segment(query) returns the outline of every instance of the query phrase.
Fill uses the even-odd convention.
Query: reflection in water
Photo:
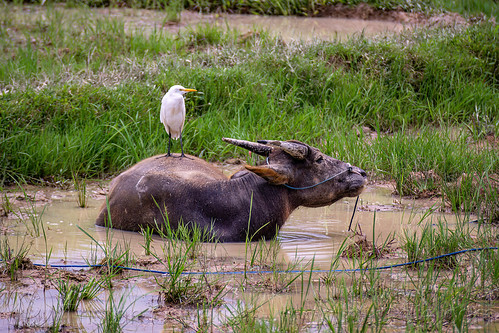
[[[307,41],[318,40],[345,40],[346,38],[355,34],[363,34],[367,36],[372,36],[387,33],[399,33],[405,28],[403,24],[395,22],[368,20],[336,18],[326,17],[297,17],[242,15],[227,15],[217,19],[215,21],[218,26],[236,29],[242,32],[264,30],[269,31],[272,35],[281,37],[284,41],[299,40]]]

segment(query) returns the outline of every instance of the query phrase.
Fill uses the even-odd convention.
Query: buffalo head
[[[246,141],[222,138],[227,142],[249,150],[257,154],[267,157],[265,165],[253,166],[246,165],[245,168],[265,179],[271,185],[281,185],[296,192],[294,196],[301,206],[312,207],[319,207],[329,205],[344,197],[355,197],[361,193],[366,183],[366,174],[364,170],[326,155],[316,148],[295,140],[288,141],[260,140],[256,143]]]

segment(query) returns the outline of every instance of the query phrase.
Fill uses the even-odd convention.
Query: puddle
[[[267,31],[273,36],[279,37],[286,42],[293,40],[301,40],[305,41],[320,40],[332,41],[337,40],[344,40],[349,36],[362,34],[366,36],[373,36],[383,34],[391,34],[398,33],[413,26],[413,24],[382,20],[366,20],[351,18],[315,17],[270,16],[235,14],[203,14],[191,11],[182,11],[179,23],[173,23],[166,20],[167,14],[161,11],[125,8],[114,9],[106,8],[94,8],[86,10],[81,9],[56,7],[67,15],[79,15],[84,12],[93,17],[105,17],[122,19],[125,24],[125,29],[130,30],[138,29],[147,33],[157,30],[162,30],[174,33],[188,29],[200,24],[210,24],[226,29],[237,29],[240,33],[245,34],[251,31],[258,31],[263,30]],[[46,9],[42,7],[25,7],[33,14],[44,15]]]
[[[9,310],[13,314],[8,317],[3,316],[0,311],[0,328],[15,327],[20,329],[27,328],[40,328],[52,325],[59,318],[54,318],[56,308],[60,307],[58,290],[53,289],[40,289],[29,294],[16,293],[14,289],[0,294],[0,310]],[[114,288],[112,300],[117,311],[126,310],[125,314],[120,322],[125,331],[134,332],[140,330],[145,330],[151,332],[159,332],[163,331],[164,322],[153,318],[148,310],[157,305],[157,296],[139,285]],[[105,309],[110,307],[109,298],[109,293],[105,292],[99,295],[96,299],[89,301],[82,301],[76,312],[60,312],[61,324],[89,332],[95,332],[99,330]],[[127,328],[127,323],[133,320],[133,325]],[[126,299],[126,303],[119,303]]]
[[[225,27],[237,30],[244,33],[251,31],[265,30],[270,32],[274,36],[279,37],[285,41],[298,40],[306,41],[321,40],[333,41],[334,40],[344,40],[355,34],[369,36],[398,33],[405,29],[405,25],[395,22],[370,20],[350,19],[326,17],[296,17],[274,16],[236,15],[228,15],[215,19],[216,26]]]

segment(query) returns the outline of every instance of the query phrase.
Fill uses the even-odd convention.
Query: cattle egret
[[[185,120],[185,115],[186,113],[183,95],[188,92],[193,92],[198,90],[185,88],[179,85],[173,85],[164,96],[162,100],[160,115],[160,120],[164,125],[165,129],[169,136],[168,148],[168,152],[166,156],[171,156],[170,152],[171,142],[172,138],[176,140],[180,138],[181,148],[181,157],[184,157],[182,138],[182,132]]]

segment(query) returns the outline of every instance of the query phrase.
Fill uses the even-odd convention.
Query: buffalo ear
[[[250,171],[265,179],[271,184],[276,185],[281,185],[289,182],[289,177],[288,173],[283,169],[276,166],[255,166],[245,165],[245,168]]]

